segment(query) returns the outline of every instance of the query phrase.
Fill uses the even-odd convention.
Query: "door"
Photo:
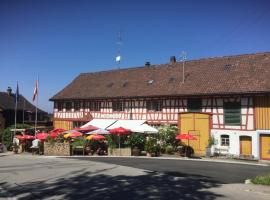
[[[195,113],[182,113],[180,114],[179,115],[179,127],[180,133],[184,133],[193,135],[198,139],[196,140],[183,140],[184,143],[190,146],[194,149],[195,154],[200,156],[205,155],[205,149],[208,144],[209,137],[210,133],[210,119],[211,115],[207,114]]]
[[[240,136],[240,154],[244,156],[248,156],[252,155],[252,138],[249,136]]]
[[[261,159],[268,160],[270,160],[270,135],[260,135],[260,149]]]

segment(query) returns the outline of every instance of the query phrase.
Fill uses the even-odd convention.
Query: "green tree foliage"
[[[175,126],[167,125],[163,125],[159,127],[158,132],[158,139],[160,143],[161,148],[161,152],[165,153],[164,152],[166,151],[166,147],[168,146],[172,146],[174,150],[175,149],[177,148],[178,142],[175,138],[178,133],[178,128]]]
[[[134,148],[136,147],[141,150],[144,150],[145,140],[145,135],[144,135],[140,133],[133,133],[129,138],[131,147]]]
[[[10,130],[15,128],[15,125],[11,125],[11,126],[7,128],[0,132],[0,141],[2,141],[4,145],[5,145],[8,150],[11,150],[12,146],[13,138],[12,138],[14,134],[15,133]],[[27,129],[32,127],[26,124],[17,124],[16,127],[18,129]]]
[[[114,148],[118,147],[119,143],[119,139],[120,140],[120,144],[121,148],[125,148],[130,147],[131,143],[130,142],[130,135],[121,135],[120,133],[120,139],[118,135],[119,134],[111,134],[106,136],[106,140],[108,141],[108,147],[113,149]]]
[[[105,137],[108,144],[108,147],[112,149],[116,148],[117,147],[116,138],[115,139],[116,135],[106,135]]]

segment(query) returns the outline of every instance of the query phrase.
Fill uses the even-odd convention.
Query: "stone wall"
[[[70,156],[70,144],[65,142],[66,143],[55,143],[51,144],[47,142],[44,142],[44,155],[49,156]]]
[[[110,149],[109,147],[108,151],[108,155],[111,156],[131,156],[131,148],[121,148],[119,152],[119,148]]]

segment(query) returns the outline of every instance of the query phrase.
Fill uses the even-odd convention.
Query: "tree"
[[[0,133],[0,137],[2,141],[2,142],[6,147],[9,150],[11,150],[13,139],[12,137],[14,133],[10,130],[15,128],[15,126],[13,125],[11,125],[11,126],[5,129],[1,132]],[[32,127],[26,124],[17,124],[16,127],[18,129],[25,129],[30,128]]]

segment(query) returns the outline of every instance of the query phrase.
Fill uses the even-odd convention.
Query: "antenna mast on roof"
[[[182,51],[180,57],[181,55],[181,60],[183,65],[182,66],[182,83],[186,82],[185,81],[185,61],[187,57],[187,53],[184,51]]]
[[[117,52],[115,60],[117,64],[118,68],[121,68],[119,66],[121,59],[121,54],[120,53],[122,42],[121,32],[119,31],[117,39],[117,44],[116,42],[117,46]]]

